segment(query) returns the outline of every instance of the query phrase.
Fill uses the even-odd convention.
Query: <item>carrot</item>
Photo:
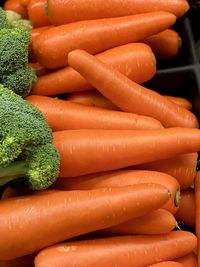
[[[183,16],[189,8],[188,2],[184,0],[173,1],[173,0],[136,0],[131,1],[129,0],[109,0],[102,2],[102,0],[92,0],[88,1],[80,0],[71,0],[70,3],[66,0],[48,0],[48,15],[53,25],[59,25],[66,24],[68,23],[78,21],[114,17],[118,17],[130,15],[155,11],[167,11],[179,17]]]
[[[55,27],[44,32],[38,37],[34,44],[34,48],[37,58],[40,63],[48,68],[56,69],[57,68],[66,66],[68,63],[68,58],[67,56],[69,52],[75,49],[84,49],[90,53],[95,54],[107,50],[107,49],[133,42],[139,41],[153,34],[155,34],[166,29],[174,24],[177,18],[172,14],[167,12],[153,12],[130,16],[93,20],[80,21]]]
[[[155,263],[157,264],[150,265],[147,267],[183,267],[185,266],[180,263],[172,261],[164,261],[166,262]]]
[[[167,30],[161,32],[155,35],[153,35],[143,40],[143,42],[149,45],[152,49],[156,57],[157,58],[165,60],[169,60],[176,57],[178,54],[179,50],[181,46],[181,39],[178,33],[175,31],[171,29],[167,29]]]
[[[146,214],[161,207],[170,198],[170,191],[161,185],[155,184],[141,184],[128,187],[118,188],[112,188],[83,191],[54,191],[43,194],[37,194],[4,200],[0,202],[0,210],[1,222],[0,233],[1,237],[0,250],[0,260],[7,260],[23,256],[37,251],[43,248],[57,243],[75,236],[106,228]]]
[[[30,0],[30,1],[27,7],[28,11],[29,20],[30,20],[34,28],[45,26],[50,24],[50,22],[45,10],[46,7],[45,6],[47,2],[47,0]]]
[[[27,7],[30,1],[31,0],[20,0],[20,4],[24,7]]]
[[[106,110],[95,107],[90,106],[86,106],[68,101],[62,100],[60,99],[43,96],[32,95],[27,97],[26,100],[31,103],[41,111],[51,129],[54,131],[58,131],[72,129],[120,129],[124,130],[143,129],[159,129],[163,128],[160,122],[150,117],[146,116],[141,116],[136,114],[118,111]]]
[[[195,182],[194,186],[195,190],[194,198],[195,206],[195,231],[197,238],[197,251],[198,267],[200,264],[200,228],[199,230],[200,224],[200,210],[199,212],[200,202],[200,172],[198,171],[195,177]]]
[[[94,266],[99,267],[113,267],[117,266],[130,267],[142,267],[162,261],[173,260],[176,258],[186,255],[196,246],[196,238],[194,234],[186,231],[173,231],[168,234],[160,235],[136,235],[105,238],[61,243],[43,250],[35,257],[35,267],[45,267],[52,266],[56,267],[60,266],[65,267],[90,267]]]
[[[96,55],[98,59],[115,68],[128,77],[138,83],[142,83],[148,81],[153,77],[156,72],[156,61],[152,51],[150,47],[145,44],[139,43],[132,43],[110,49]],[[92,86],[78,73],[70,67],[65,67],[65,68],[55,71],[50,74],[46,75],[39,79],[33,88],[31,93],[39,95],[55,95],[69,92],[92,89]],[[32,35],[32,41],[34,44],[35,40]],[[33,29],[32,33],[35,31]]]
[[[7,187],[3,192],[2,197],[1,195],[1,200],[7,199],[10,198],[19,196],[24,195],[26,195],[30,193],[30,191],[27,191],[29,190],[22,188],[24,189],[12,189],[11,187]],[[1,267],[1,264],[0,266]]]
[[[157,210],[152,212],[146,215],[128,221],[122,224],[118,225],[112,227],[97,231],[96,234],[111,235],[137,234],[143,234],[147,235],[158,234],[164,234],[168,233],[174,229],[177,226],[176,221],[174,217],[169,211],[163,209],[159,209]]]
[[[35,70],[37,77],[40,77],[50,72],[51,71],[40,64],[41,63],[36,62],[34,63],[29,63],[29,67],[31,67]]]
[[[189,189],[181,191],[181,199],[179,208],[176,214],[175,215],[176,220],[181,223],[187,226],[195,228],[195,199],[194,190],[190,188]]]
[[[198,128],[198,120],[192,112],[178,106],[155,91],[148,89],[132,81],[115,69],[105,64],[85,51],[81,50],[76,50],[69,53],[68,58],[69,64],[77,71],[102,94],[117,106],[124,111],[136,113],[141,115],[145,115],[153,117],[161,122],[166,127],[178,127],[176,126]]]
[[[198,153],[191,153],[189,154],[184,154],[164,160],[161,160],[147,163],[132,167],[134,168],[132,169],[137,169],[150,170],[162,172],[166,173],[176,178],[179,183],[181,187],[181,189],[186,189],[192,185],[194,181],[194,178],[196,173],[197,163]]]
[[[192,110],[192,103],[186,99],[181,97],[165,96],[166,97],[170,100],[177,104],[178,105],[185,108],[189,110]]]
[[[53,133],[54,143],[61,155],[61,162],[60,177],[72,177],[105,171],[114,170],[157,160],[173,157],[181,154],[194,152],[200,150],[200,129],[184,128],[165,128],[167,129],[145,130],[103,130],[99,129],[79,130],[67,130]]]
[[[197,259],[196,255],[192,252],[191,253],[187,255],[180,258],[176,259],[176,261],[184,265],[184,267],[197,267]]]
[[[3,6],[4,9],[7,10],[11,10],[19,14],[24,19],[28,19],[28,16],[26,8],[25,8],[21,5],[19,0],[6,0]]]
[[[161,185],[169,189],[171,193],[171,197],[167,203],[162,207],[167,210],[174,214],[177,210],[179,205],[180,199],[180,186],[175,178],[164,173],[151,171],[129,170],[119,170],[103,173],[90,175],[72,178],[64,179],[65,178],[60,178],[53,184],[52,188],[63,190],[88,190],[107,187],[117,187],[130,186],[135,184],[152,183],[156,183]]]
[[[34,259],[36,255],[37,254],[30,254],[32,255],[27,255],[16,259],[5,261],[0,261],[0,267],[32,267],[36,266],[34,264]]]

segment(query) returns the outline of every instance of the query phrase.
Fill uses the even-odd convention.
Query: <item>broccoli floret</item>
[[[0,29],[7,28],[8,26],[7,14],[6,13],[2,8],[1,6],[0,8]]]
[[[30,32],[24,29],[20,28],[14,28],[10,29],[0,29],[0,76],[4,74],[7,74],[17,70],[18,69],[25,67],[28,65],[28,50],[31,37]]]
[[[0,186],[15,179],[22,178],[26,178],[26,182],[31,189],[36,190],[46,189],[57,179],[59,172],[59,166],[60,160],[59,155],[52,143],[52,132],[40,111],[30,103],[10,90],[2,85],[0,85],[0,119],[1,123],[0,132]]]
[[[6,87],[10,89],[20,96],[25,97],[30,93],[32,87],[35,83],[37,81],[37,77],[34,69],[30,67],[26,67],[17,70],[7,75],[2,75],[1,79],[1,83]]]

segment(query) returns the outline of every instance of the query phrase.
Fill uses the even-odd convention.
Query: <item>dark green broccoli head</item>
[[[3,9],[4,8],[0,7],[0,29],[7,28],[8,26],[7,14],[6,13]]]
[[[33,86],[37,80],[37,77],[34,69],[29,67],[25,67],[17,70],[14,72],[7,75],[2,75],[1,79],[1,83],[6,87],[10,89],[20,96],[25,97],[29,94]]]

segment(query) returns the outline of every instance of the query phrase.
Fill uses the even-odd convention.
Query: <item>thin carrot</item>
[[[64,178],[60,178],[53,184],[52,188],[63,190],[88,190],[100,188],[109,187],[113,188],[118,187],[128,186],[136,184],[151,183],[157,183],[169,189],[171,193],[171,197],[168,202],[164,204],[163,208],[169,211],[174,214],[177,210],[179,205],[180,199],[180,186],[175,178],[169,175],[164,173],[151,171],[129,170],[119,170],[103,173],[90,175],[65,179]]]
[[[8,260],[30,254],[48,246],[52,245],[75,236],[106,228],[146,214],[161,207],[170,198],[170,191],[161,185],[155,184],[141,184],[128,187],[118,188],[112,188],[83,191],[53,191],[48,193],[31,195],[15,198],[0,201],[0,219],[1,223],[0,232],[1,239],[0,248],[0,260]]]
[[[157,58],[165,60],[169,60],[176,57],[178,55],[181,45],[181,39],[178,33],[175,31],[171,29],[168,29],[155,35],[153,35],[143,40],[143,42],[149,45],[152,49],[156,57]]]
[[[178,211],[177,212],[175,215],[175,217],[178,223],[181,223],[187,226],[195,228],[195,197],[194,190],[190,188],[189,189],[181,191],[181,199]]]
[[[43,250],[36,256],[35,263],[35,267],[45,267],[52,266],[56,267],[60,266],[65,267],[90,267],[94,266],[99,267],[113,267],[117,266],[130,267],[142,267],[162,261],[172,260],[185,255],[192,251],[196,244],[196,238],[194,234],[186,231],[172,231],[171,233],[162,235],[137,235],[116,237],[96,239],[61,243]]]
[[[96,55],[95,57],[109,65],[117,69],[132,80],[136,81],[137,83],[141,83],[145,82],[149,80],[153,77],[156,72],[156,61],[152,51],[150,47],[145,44],[139,43],[132,43],[110,49]],[[50,74],[46,75],[39,79],[35,85],[32,90],[32,94],[43,95],[54,95],[61,94],[69,92],[92,89],[92,86],[78,73],[70,67],[65,67],[65,68],[55,71]],[[36,42],[34,38],[37,29],[32,30],[32,43]]]
[[[197,253],[198,267],[200,264],[200,213],[199,209],[200,205],[200,172],[198,171],[195,177],[194,189],[195,189],[194,199],[195,203],[195,231],[197,238]]]
[[[196,255],[192,252],[191,253],[187,255],[180,258],[176,259],[176,261],[184,265],[184,267],[195,267],[199,266],[197,264],[197,259]]]
[[[35,63],[31,63],[27,64],[30,66],[28,67],[31,67],[35,70],[37,77],[40,77],[50,72],[51,71],[40,64],[41,63],[36,62]]]
[[[178,106],[155,91],[148,89],[132,81],[115,69],[100,61],[92,55],[83,50],[75,50],[69,53],[68,58],[69,64],[77,71],[103,95],[124,111],[136,113],[141,115],[145,115],[153,117],[161,122],[166,127],[187,127],[198,128],[198,121],[195,115],[191,112]]]
[[[51,24],[47,15],[45,11],[45,6],[47,2],[47,0],[30,0],[30,1],[27,7],[29,19],[31,22],[34,28],[45,26]]]
[[[6,0],[4,3],[3,8],[6,10],[11,10],[19,14],[20,14],[23,19],[28,19],[28,16],[26,8],[25,8],[21,5],[19,0]]]
[[[102,0],[92,0],[88,1],[80,0],[71,0],[70,3],[66,0],[48,0],[48,15],[53,25],[59,25],[66,24],[68,23],[78,21],[114,17],[118,17],[130,15],[155,11],[167,11],[179,17],[183,16],[189,8],[188,2],[184,0],[179,0],[175,1],[171,0],[132,0],[134,1],[126,0],[109,0],[102,2]]]
[[[178,155],[186,153],[191,153],[200,150],[200,129],[184,128],[165,128],[167,129],[145,130],[94,130],[67,130],[53,133],[54,142],[61,156],[61,162],[60,177],[73,177],[93,173],[118,169],[153,161],[177,156]]]
[[[147,163],[132,167],[134,168],[132,169],[137,169],[150,170],[162,172],[166,173],[176,178],[179,183],[181,187],[181,189],[186,189],[190,187],[193,184],[196,172],[197,164],[198,153],[191,153],[189,154],[184,154],[171,158],[165,160],[161,160]]]
[[[36,254],[30,254],[32,255],[27,255],[16,259],[5,261],[0,261],[0,267],[34,267],[35,265],[34,266],[34,261]]]
[[[166,97],[170,100],[177,104],[178,105],[185,108],[189,110],[192,110],[192,103],[186,99],[181,97],[165,96]]]
[[[34,48],[37,58],[40,63],[48,68],[56,69],[57,68],[66,66],[68,63],[68,58],[67,56],[69,52],[75,49],[84,49],[90,53],[95,54],[117,46],[123,45],[132,42],[139,41],[153,34],[155,34],[168,28],[174,24],[177,18],[171,13],[161,11],[159,12],[154,12],[146,13],[130,16],[95,20],[91,20],[76,22],[55,27],[44,32],[39,36],[34,44]]]
[[[143,116],[131,113],[123,112],[118,111],[106,110],[99,108],[90,106],[86,106],[68,101],[62,100],[57,98],[53,98],[45,96],[32,95],[27,97],[26,100],[31,103],[41,111],[47,122],[49,126],[53,131],[57,131],[75,129],[119,129],[123,130],[146,129],[159,129],[163,128],[160,122],[152,118],[147,116]]]
[[[162,262],[155,264],[147,266],[149,267],[184,267],[184,265],[180,263],[173,261],[164,261],[166,262]]]

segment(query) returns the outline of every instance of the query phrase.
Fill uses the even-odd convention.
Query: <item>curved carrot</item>
[[[49,18],[48,17],[45,11],[45,5],[47,2],[47,0],[30,0],[30,1],[27,7],[29,19],[31,22],[34,28],[45,26],[50,24]]]
[[[166,234],[170,232],[177,226],[176,221],[174,217],[169,211],[163,209],[159,209],[157,210],[152,212],[146,215],[128,221],[122,224],[118,225],[112,227],[97,231],[96,234],[111,235],[122,235],[141,234],[147,235],[160,234]]]
[[[132,42],[139,41],[151,35],[166,29],[174,24],[177,18],[172,14],[164,11],[162,12],[153,12],[130,16],[95,20],[91,20],[76,22],[55,27],[40,34],[34,43],[34,48],[37,58],[40,63],[48,68],[54,69],[66,66],[68,63],[68,58],[67,56],[69,52],[75,49],[84,49],[90,53],[95,54],[117,46],[123,45]]]
[[[180,186],[175,178],[164,173],[151,171],[129,170],[118,170],[110,172],[103,173],[90,175],[65,179],[64,178],[60,178],[53,184],[52,188],[63,190],[88,190],[100,188],[105,188],[109,187],[113,188],[118,187],[128,186],[136,184],[151,183],[157,183],[169,189],[171,193],[171,197],[167,203],[162,207],[167,210],[174,214],[177,210],[179,205],[180,199]]]
[[[195,189],[194,199],[195,203],[195,231],[197,238],[197,251],[198,267],[200,264],[200,213],[199,209],[200,205],[200,172],[198,171],[195,177],[194,189]]]
[[[61,156],[61,162],[60,177],[72,177],[105,171],[114,170],[157,160],[164,159],[186,153],[191,153],[200,150],[200,129],[182,128],[165,128],[167,129],[147,130],[100,130],[102,129],[94,130],[67,130],[53,133],[54,142]]]
[[[130,219],[141,216],[159,208],[169,199],[170,195],[169,190],[162,186],[157,184],[141,184],[128,187],[118,188],[112,188],[83,191],[53,191],[48,193],[31,195],[15,198],[11,198],[0,202],[0,219],[1,223],[0,232],[1,237],[0,250],[0,260],[8,260],[35,252],[43,248],[57,243],[67,239],[97,230],[103,229],[114,225],[122,223]]]
[[[150,117],[146,116],[141,116],[136,114],[117,111],[107,110],[101,109],[96,107],[86,106],[68,101],[62,100],[57,98],[53,98],[45,96],[32,95],[27,97],[26,100],[31,103],[41,111],[47,122],[49,126],[53,131],[57,131],[75,129],[119,129],[123,130],[146,129],[159,129],[163,128],[160,122]]]
[[[51,71],[40,64],[41,63],[36,62],[35,63],[31,63],[27,64],[30,66],[28,67],[31,67],[35,70],[37,77],[40,77],[50,72]]]
[[[25,8],[21,5],[19,0],[6,0],[3,6],[4,9],[7,10],[11,10],[19,14],[20,14],[23,19],[28,19],[28,16],[26,8]]]
[[[116,266],[131,267],[135,266],[142,267],[162,261],[169,261],[187,254],[192,251],[196,244],[196,238],[194,234],[184,231],[172,231],[171,233],[162,235],[138,235],[115,237],[78,241],[61,243],[43,250],[36,256],[35,263],[35,267],[43,267],[52,266],[56,267],[60,266],[67,267],[90,267],[94,266],[99,267],[114,267]]]
[[[164,261],[166,262],[162,262],[155,264],[147,266],[149,267],[183,267],[185,266],[180,263],[172,261]]]
[[[149,45],[152,49],[156,57],[157,58],[165,60],[169,60],[176,57],[178,54],[181,44],[181,39],[178,33],[175,31],[171,29],[168,29],[155,35],[153,35],[143,40],[143,42]]]
[[[171,158],[164,160],[155,161],[143,164],[136,166],[132,167],[134,168],[146,170],[150,170],[162,172],[166,173],[176,178],[179,183],[181,187],[181,189],[186,189],[190,187],[193,184],[197,166],[198,153],[192,153],[188,154],[184,154]]]
[[[136,81],[137,83],[141,83],[145,82],[149,80],[153,77],[156,72],[156,62],[155,57],[152,52],[151,48],[145,44],[139,43],[132,43],[110,49],[96,55],[95,57],[109,65],[117,69],[132,80]],[[78,73],[70,67],[66,67],[56,71],[54,71],[50,74],[46,75],[39,79],[33,88],[31,93],[39,95],[54,95],[66,93],[75,91],[92,89],[92,86]],[[34,36],[32,36],[32,42],[35,42]],[[31,32],[34,33],[34,30]]]
[[[118,17],[130,15],[155,11],[167,11],[179,17],[183,16],[189,8],[188,2],[184,0],[172,1],[174,0],[132,0],[134,1],[126,0],[109,0],[102,2],[102,0],[91,0],[87,1],[81,0],[71,0],[70,3],[66,0],[48,0],[48,15],[53,25],[59,25],[66,24],[68,23],[78,21],[114,17]]]
[[[161,122],[166,127],[187,127],[198,128],[198,121],[195,115],[191,112],[178,106],[155,91],[148,89],[132,81],[115,69],[114,69],[100,61],[92,55],[82,50],[76,50],[69,53],[68,58],[69,64],[77,71],[102,94],[120,108],[125,111],[153,117]]]
[[[194,229],[195,225],[195,197],[194,190],[190,188],[189,189],[181,191],[181,199],[178,211],[176,212],[175,217],[178,223],[181,223],[187,226],[193,227]]]
[[[166,97],[170,100],[177,104],[178,105],[189,110],[192,110],[192,103],[186,99],[181,97],[165,96]]]
[[[36,266],[34,264],[34,260],[36,256],[36,254],[30,254],[32,255],[27,255],[16,259],[4,261],[0,261],[0,267],[32,267]]]
[[[176,261],[182,264],[183,264],[184,267],[195,267],[199,266],[197,264],[197,258],[195,254],[195,252],[194,254],[193,252],[189,254],[180,258],[176,259]]]

